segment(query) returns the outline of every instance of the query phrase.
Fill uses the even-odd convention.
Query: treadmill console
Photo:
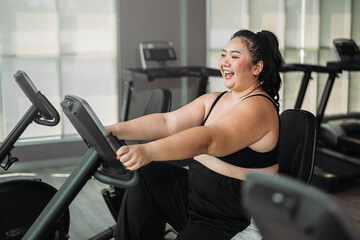
[[[174,48],[172,42],[144,42],[139,44],[141,64],[143,69],[154,68],[173,67],[178,65],[178,63]]]
[[[333,42],[337,56],[341,62],[352,62],[352,63],[356,62],[360,64],[360,52],[359,48],[353,39],[334,39]]]

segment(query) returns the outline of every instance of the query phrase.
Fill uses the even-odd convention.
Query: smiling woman
[[[246,30],[242,30],[235,33],[228,44],[235,40],[240,41],[238,44],[240,47],[239,51],[233,50],[235,52],[233,58],[237,59],[238,57],[243,56],[246,60],[246,56],[249,56],[248,63],[248,67],[250,71],[255,67],[253,74],[253,78],[257,78],[261,86],[278,105],[279,95],[279,91],[281,84],[281,80],[279,72],[279,68],[283,63],[283,59],[278,49],[279,45],[277,38],[272,32],[264,31],[259,32],[255,35],[251,32]],[[221,58],[219,62],[220,70],[221,66]],[[253,37],[257,35],[257,39]],[[240,56],[236,56],[237,52]]]
[[[221,57],[219,61],[219,67],[222,73],[225,80],[225,86],[230,90],[239,88],[239,91],[248,89],[253,91],[255,89],[259,88],[260,84],[257,80],[257,78],[262,69],[263,65],[262,61],[257,62],[254,66],[252,63],[250,54],[241,38],[233,38],[226,46],[222,51]],[[239,79],[245,79],[249,81],[247,81],[241,80]]]
[[[138,185],[128,191],[123,200],[116,231],[116,239],[156,239],[162,239],[166,221],[179,232],[177,239],[230,239],[238,233],[246,230],[251,225],[251,217],[247,215],[241,204],[240,190],[245,174],[254,171],[264,171],[270,173],[277,173],[278,169],[277,157],[278,153],[279,123],[278,107],[280,80],[279,71],[282,61],[275,35],[268,31],[263,31],[256,34],[247,30],[242,30],[235,33],[223,50],[219,62],[225,86],[230,91],[209,93],[201,96],[183,107],[169,113],[149,115],[128,121],[115,124],[105,127],[120,139],[130,140],[132,139],[155,140],[149,143],[121,147],[117,152],[117,158],[130,170],[139,169],[142,179]],[[178,160],[194,158],[188,170],[161,161]]]

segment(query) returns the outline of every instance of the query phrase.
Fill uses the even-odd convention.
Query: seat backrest
[[[146,115],[154,113],[162,113],[170,111],[171,107],[172,94],[171,94],[170,90],[166,89],[154,89],[150,98],[143,112],[143,116]]]
[[[154,89],[150,98],[143,112],[142,116],[155,113],[163,113],[168,112],[171,110],[171,106],[172,96],[171,91],[167,89]],[[137,143],[146,143],[150,141],[144,140],[138,140]]]
[[[305,110],[297,109],[288,109],[280,114],[280,126],[279,149],[279,173],[295,178],[307,184],[310,183],[314,168],[316,147],[317,127],[317,122],[315,116],[311,113]]]

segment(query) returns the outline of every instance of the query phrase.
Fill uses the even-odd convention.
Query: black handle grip
[[[101,171],[97,171],[94,173],[94,177],[101,182],[107,184],[121,188],[130,188],[134,186],[138,183],[140,178],[139,177],[138,171],[127,171],[127,173],[122,175],[118,175],[116,176],[107,174]]]
[[[35,122],[42,125],[50,126],[54,126],[58,124],[60,119],[59,115],[57,111],[54,107],[48,100],[35,86],[29,77],[24,71],[18,70],[14,76],[15,80],[26,95],[36,108],[38,112],[37,116],[34,119]]]
[[[38,117],[34,119],[34,123],[35,122],[42,125],[49,126],[54,126],[58,124],[60,120],[60,116],[56,109],[55,108],[45,96],[39,91],[37,94],[39,98],[44,105],[48,113],[51,117],[50,119],[46,118],[42,118],[45,117],[40,115]]]
[[[126,145],[126,143],[122,140],[120,140],[115,136],[111,133],[113,132],[109,132],[105,137],[107,141],[111,147],[115,154],[116,154],[117,150],[122,146]]]

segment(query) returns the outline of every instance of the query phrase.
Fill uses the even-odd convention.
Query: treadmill
[[[172,42],[158,41],[154,41],[150,42],[143,42],[139,44],[139,51],[142,68],[132,68],[124,69],[122,73],[122,79],[125,84],[125,92],[126,96],[121,104],[124,110],[123,116],[120,119],[125,121],[129,119],[129,114],[134,88],[134,83],[137,82],[141,83],[148,82],[152,82],[158,79],[169,79],[169,81],[182,78],[187,78],[189,77],[199,79],[199,83],[196,98],[206,93],[207,86],[209,77],[222,77],[221,73],[219,69],[210,68],[203,66],[179,66],[176,53]]]
[[[360,112],[354,112],[343,114],[324,116],[325,108],[334,83],[328,80],[322,95],[323,102],[323,106],[318,109],[317,117],[320,124],[319,129],[316,164],[319,171],[324,173],[322,178],[315,174],[315,185],[320,185],[327,190],[334,190],[342,183],[360,178]],[[338,72],[349,71],[360,71],[360,51],[354,40],[350,39],[335,39],[333,42],[339,61],[328,62],[327,67],[335,68]]]

